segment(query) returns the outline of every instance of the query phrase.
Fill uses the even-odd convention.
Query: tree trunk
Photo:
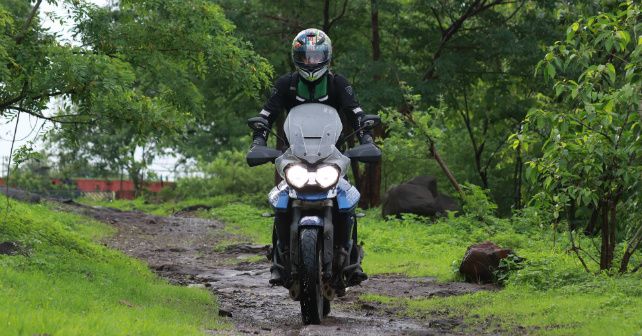
[[[360,206],[365,209],[378,206],[380,204],[381,180],[381,171],[382,165],[380,160],[379,162],[365,165],[364,177],[361,182],[362,200],[361,198]],[[371,22],[372,44],[372,58],[374,62],[379,61],[381,53],[380,48],[380,41],[377,0],[371,0]],[[384,136],[383,128],[380,126],[374,130],[374,138]],[[380,80],[380,76],[374,73],[373,80]]]
[[[630,259],[634,252],[638,249],[639,245],[642,241],[642,225],[640,225],[634,235],[629,242],[626,250],[623,256],[620,266],[619,272],[624,274],[627,270]]]
[[[596,235],[599,230],[597,223],[599,219],[601,209],[601,205],[599,205],[594,209],[593,209],[589,223],[586,228],[584,232],[585,235],[589,235],[591,236]]]
[[[329,34],[330,24],[330,13],[329,15],[330,0],[324,0],[323,7],[323,23],[322,30],[327,34]]]
[[[606,256],[607,256],[608,242],[608,218],[607,211],[608,211],[606,206],[600,206],[601,210],[601,238],[600,261],[600,270],[604,270],[608,268],[608,264]],[[601,204],[605,203],[602,200]]]
[[[282,113],[281,116],[275,121],[276,129],[276,133],[279,137],[276,137],[276,149],[283,151],[287,150],[287,144],[280,139],[286,139],[283,126],[284,122],[284,118]],[[282,180],[282,179],[275,167],[274,178],[274,185],[277,186]]]

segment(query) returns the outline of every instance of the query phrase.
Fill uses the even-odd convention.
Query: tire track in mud
[[[332,303],[332,312],[320,325],[302,326],[299,303],[291,300],[285,288],[268,286],[269,264],[267,260],[256,256],[266,256],[268,247],[243,243],[229,246],[221,250],[220,243],[243,238],[226,233],[222,222],[193,217],[188,212],[176,217],[155,216],[136,211],[122,211],[101,207],[93,207],[76,204],[61,204],[62,210],[76,212],[113,225],[118,229],[118,233],[104,242],[109,246],[118,249],[129,255],[146,261],[155,272],[175,284],[208,288],[216,294],[220,309],[219,315],[227,317],[235,326],[236,330],[224,332],[211,330],[210,334],[296,335],[467,335],[464,321],[443,316],[427,316],[416,319],[401,317],[397,308],[360,301],[359,296],[364,293],[370,293],[409,298],[458,295],[493,288],[463,283],[437,283],[433,278],[408,278],[396,275],[372,277],[361,286],[350,289],[345,297],[336,299]],[[477,335],[484,333],[479,329],[473,333]]]

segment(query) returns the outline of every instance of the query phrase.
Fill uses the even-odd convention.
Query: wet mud
[[[117,234],[106,240],[105,244],[144,261],[158,274],[173,283],[187,286],[208,288],[216,294],[220,308],[219,314],[230,321],[236,328],[230,332],[211,331],[210,334],[249,335],[477,335],[483,332],[471,330],[463,320],[440,316],[423,316],[413,319],[401,315],[399,309],[393,306],[361,301],[358,296],[368,293],[407,298],[425,298],[463,294],[483,290],[493,290],[493,287],[462,283],[439,283],[433,278],[409,278],[398,275],[375,275],[358,287],[348,289],[347,296],[333,300],[331,314],[320,325],[304,326],[301,321],[299,303],[291,300],[285,288],[268,286],[269,264],[265,257],[269,247],[247,243],[223,246],[223,242],[242,241],[242,237],[233,236],[225,232],[223,222],[195,217],[194,212],[183,212],[175,216],[165,217],[155,216],[135,211],[122,211],[101,207],[92,207],[76,204],[61,204],[62,210],[77,212],[115,226],[118,230]]]

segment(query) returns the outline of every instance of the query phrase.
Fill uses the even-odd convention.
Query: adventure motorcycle
[[[330,302],[338,295],[344,295],[351,272],[360,265],[361,256],[356,263],[350,264],[350,254],[359,248],[351,238],[352,227],[335,228],[335,225],[352,226],[356,221],[354,211],[360,198],[360,192],[344,178],[351,158],[363,162],[377,162],[381,156],[380,150],[372,143],[356,146],[342,154],[336,147],[342,130],[342,124],[338,112],[330,106],[316,103],[297,105],[290,110],[284,124],[284,130],[290,147],[284,152],[263,146],[256,146],[247,155],[248,165],[254,166],[274,161],[278,172],[284,180],[270,191],[268,198],[274,211],[286,214],[290,224],[289,250],[280,251],[275,244],[274,250],[278,263],[274,263],[284,276],[283,286],[288,289],[291,298],[300,301],[303,324],[318,324],[330,311]],[[362,127],[344,138],[351,136],[359,131],[372,129],[381,122],[377,115],[366,115],[362,120]],[[267,120],[261,117],[248,119],[248,125],[255,130],[270,130]],[[336,236],[337,231],[344,232],[343,240],[348,242],[347,246],[337,246],[335,242],[339,241]],[[339,222],[335,219],[340,217],[351,219]]]

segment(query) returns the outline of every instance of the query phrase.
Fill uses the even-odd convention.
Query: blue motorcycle
[[[343,295],[350,284],[349,278],[350,272],[360,265],[360,258],[352,264],[350,256],[361,248],[351,239],[353,226],[356,220],[354,213],[360,198],[360,192],[345,179],[351,158],[363,162],[377,162],[381,156],[380,150],[373,144],[360,145],[342,153],[336,147],[341,135],[342,125],[338,112],[328,105],[313,103],[296,106],[290,110],[283,126],[289,147],[285,152],[263,146],[254,147],[247,155],[247,161],[250,166],[256,166],[273,161],[283,181],[269,192],[268,200],[277,215],[285,216],[289,223],[289,247],[283,252],[274,245],[274,267],[278,267],[284,276],[283,286],[288,289],[291,298],[300,301],[303,324],[318,324],[330,311],[330,302],[337,296]],[[367,115],[362,120],[362,128],[344,137],[344,139],[359,131],[372,129],[381,122],[377,115]],[[255,130],[270,130],[267,120],[261,117],[248,119],[248,125]],[[337,232],[341,232],[342,237],[337,237]],[[346,244],[336,244],[341,240]]]

